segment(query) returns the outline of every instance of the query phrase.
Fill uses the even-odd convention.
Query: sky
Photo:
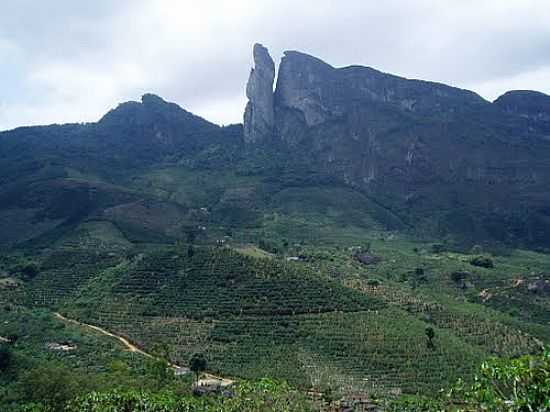
[[[277,64],[284,50],[297,50],[316,56],[337,67],[360,64],[405,77],[436,81],[472,90],[491,101],[509,89],[530,89],[550,93],[550,0],[199,0],[102,0],[86,1],[64,0],[0,0],[0,131],[26,125],[95,121],[120,102],[139,99],[142,94],[151,92],[215,123],[226,124],[241,122],[246,101],[245,86],[252,63],[252,46],[256,41],[266,45]]]

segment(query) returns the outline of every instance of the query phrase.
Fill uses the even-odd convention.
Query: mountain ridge
[[[270,198],[287,185],[325,184],[346,187],[361,193],[420,235],[436,238],[451,235],[470,243],[489,240],[513,244],[550,246],[550,219],[546,211],[550,196],[546,188],[550,183],[550,147],[545,117],[519,114],[517,99],[521,96],[522,108],[544,113],[548,96],[535,92],[508,92],[491,104],[473,92],[437,83],[402,78],[362,66],[334,67],[315,57],[296,51],[286,51],[280,65],[275,89],[274,64],[266,47],[256,44],[253,55],[255,66],[250,75],[244,124],[221,127],[153,94],[145,94],[140,102],[126,102],[111,110],[95,123],[20,128],[0,133],[0,166],[8,173],[0,188],[0,197],[7,199],[2,210],[7,220],[20,206],[30,214],[33,207],[56,203],[57,192],[50,192],[50,202],[30,200],[35,192],[41,200],[49,179],[81,178],[102,181],[112,186],[87,185],[84,191],[97,190],[112,193],[112,188],[133,186],[140,199],[174,201],[154,186],[143,186],[141,175],[167,166],[200,173],[211,171],[248,176],[255,182],[246,188],[217,188],[215,193],[238,190],[239,196],[250,196],[231,203],[231,209],[252,225],[270,203]],[[215,204],[221,205],[236,196],[232,194],[218,197]],[[96,202],[96,195],[87,194],[87,202]],[[63,184],[68,191],[75,191],[74,184]]]

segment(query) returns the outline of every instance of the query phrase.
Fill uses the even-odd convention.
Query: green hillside
[[[471,379],[480,362],[492,355],[513,356],[525,353],[538,353],[549,338],[546,311],[548,300],[543,297],[533,299],[526,286],[504,289],[499,285],[512,283],[526,256],[530,257],[532,273],[539,273],[548,263],[547,256],[524,252],[494,258],[496,267],[492,269],[474,267],[468,261],[475,256],[450,252],[432,252],[430,244],[415,243],[394,235],[369,241],[370,253],[380,256],[382,261],[375,265],[364,265],[342,244],[336,246],[290,245],[286,251],[255,258],[244,254],[230,238],[222,248],[180,243],[176,246],[148,247],[121,254],[101,254],[95,249],[67,248],[39,258],[39,273],[31,279],[22,279],[18,287],[3,290],[6,298],[44,307],[80,321],[96,325],[123,336],[149,352],[163,346],[169,359],[176,364],[187,364],[192,354],[200,352],[208,357],[210,370],[222,375],[250,379],[259,379],[266,376],[286,380],[303,390],[333,387],[345,393],[360,391],[387,396],[397,393],[426,393],[452,384],[460,377]],[[471,285],[464,289],[450,275],[457,270],[469,271]],[[483,290],[496,297],[508,292],[514,304],[505,306],[492,297],[484,301],[478,294]],[[298,249],[304,261],[286,262],[293,249]],[[433,346],[428,345],[426,330],[429,326],[435,331]],[[499,270],[499,284],[492,281],[491,270]],[[522,317],[514,312],[514,307],[523,309]],[[531,305],[521,305],[521,299],[531,301]],[[5,261],[6,270],[16,263]]]

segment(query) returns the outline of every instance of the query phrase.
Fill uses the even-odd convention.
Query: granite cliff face
[[[384,73],[368,67],[352,66],[337,69],[314,57],[295,51],[286,51],[281,61],[274,96],[274,122],[272,136],[297,159],[367,194],[386,208],[399,215],[408,226],[425,233],[466,233],[473,238],[491,237],[504,241],[527,239],[532,242],[546,242],[550,235],[550,211],[547,205],[550,200],[550,145],[548,139],[548,96],[534,92],[510,92],[491,104],[473,92],[437,83],[408,79]],[[247,124],[245,115],[245,131],[254,126]]]
[[[277,108],[293,109],[302,112],[306,125],[310,127],[332,119],[344,116],[351,109],[363,104],[384,103],[406,112],[438,114],[460,112],[472,106],[481,106],[489,104],[474,93],[440,84],[416,80],[410,80],[380,72],[369,67],[353,66],[337,69],[312,56],[294,51],[287,51],[281,61],[275,96]]]
[[[260,142],[271,137],[273,133],[274,120],[273,95],[273,86],[275,75],[275,66],[273,61],[266,48],[259,44],[255,44],[253,49],[254,67],[251,71],[246,88],[246,95],[249,100],[244,113],[244,137],[245,141],[251,143]]]
[[[529,129],[541,133],[550,138],[550,96],[539,92],[526,90],[516,90],[507,92],[498,98],[494,103],[496,105],[508,114],[517,115],[527,120]]]

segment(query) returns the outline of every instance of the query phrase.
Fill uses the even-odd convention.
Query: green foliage
[[[279,252],[279,247],[273,242],[268,241],[264,239],[260,239],[258,243],[258,247],[261,249],[271,253],[276,254]]]
[[[320,276],[302,267],[268,259],[253,259],[228,249],[197,248],[191,258],[184,253],[175,254],[176,250],[169,248],[145,256],[114,279],[110,289],[103,302],[104,308],[108,308],[118,301],[129,297],[135,311],[152,315],[183,315],[197,319],[235,315],[264,315],[323,312],[337,310],[354,310],[379,307],[379,303],[356,291],[349,290],[328,277]],[[105,281],[90,283],[77,302],[77,306],[81,308],[88,304],[83,296],[90,296],[89,304],[96,306],[98,293],[96,287],[105,287]]]
[[[425,396],[404,396],[396,400],[388,402],[387,410],[391,412],[430,412],[434,411],[465,412],[545,412],[550,410],[550,352],[547,348],[542,355],[532,356],[524,356],[514,359],[502,359],[494,358],[482,363],[479,373],[470,384],[461,379],[448,391],[442,390],[438,396],[431,397]]]
[[[9,368],[11,361],[12,354],[11,353],[10,349],[4,344],[0,344],[0,372],[4,372],[5,371]]]
[[[435,333],[433,327],[429,326],[428,328],[427,326],[425,332],[428,339],[428,347],[431,349],[435,348],[434,347],[433,340],[435,336]]]
[[[443,402],[439,399],[435,399],[428,396],[409,395],[400,397],[398,400],[394,400],[387,402],[386,408],[387,412],[441,412],[445,411]]]
[[[226,398],[222,395],[197,397],[187,396],[178,396],[170,392],[153,393],[140,391],[124,391],[94,392],[72,401],[65,410],[65,412],[101,412],[106,411],[133,412],[255,412],[263,411],[280,412],[305,412],[314,410],[303,396],[295,392],[286,384],[264,379],[257,382],[241,382],[234,388],[235,396]]]
[[[494,268],[494,263],[493,261],[490,257],[486,256],[477,256],[470,260],[470,265],[486,268]]]
[[[473,411],[491,411],[520,412],[536,411],[540,412],[550,410],[550,350],[546,349],[541,356],[524,356],[516,359],[508,360],[495,358],[483,363],[479,374],[475,377],[474,381],[470,386],[460,380],[449,392],[448,396],[453,403],[464,403],[464,410]]]
[[[166,384],[173,379],[174,375],[173,371],[170,367],[165,360],[155,358],[153,359],[147,359],[144,364],[145,368],[145,372],[151,379],[152,387],[159,388],[163,387]]]
[[[195,353],[191,358],[189,364],[190,370],[196,374],[197,381],[198,381],[200,373],[206,370],[207,368],[207,362],[206,358],[203,354],[197,353]]]
[[[28,263],[24,265],[22,265],[19,269],[19,270],[27,279],[31,279],[38,275],[39,271],[39,266],[35,263]]]
[[[465,271],[453,271],[450,276],[453,281],[453,282],[458,283],[465,280],[466,279],[472,275],[469,272]]]
[[[40,366],[28,371],[24,373],[20,379],[19,386],[24,399],[38,404],[42,404],[48,408],[57,411],[62,411],[67,402],[87,390],[93,389],[93,384],[88,377],[62,367],[54,365],[55,366]]]

